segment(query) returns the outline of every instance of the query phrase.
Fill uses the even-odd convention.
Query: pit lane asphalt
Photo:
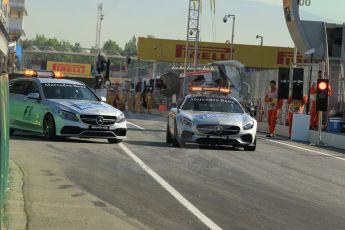
[[[177,149],[165,143],[166,121],[160,117],[143,115],[128,114],[129,120],[145,129],[143,130],[129,124],[128,138],[122,143],[211,220],[223,229],[336,229],[343,230],[345,225],[345,162],[330,156],[345,157],[344,153],[336,150],[315,148],[301,143],[293,143],[282,139],[281,142],[313,150],[321,151],[331,155],[327,156],[259,138],[257,152],[245,152],[241,149],[231,148],[198,148],[192,145],[185,149]],[[183,206],[124,152],[120,145],[108,145],[105,141],[81,140],[70,139],[66,141],[50,142],[31,135],[19,133],[11,139],[11,158],[20,166],[24,173],[24,189],[28,215],[30,220],[29,229],[60,229],[73,225],[73,229],[88,229],[81,223],[88,222],[90,227],[102,221],[102,227],[95,229],[117,229],[112,222],[104,223],[104,218],[117,218],[130,224],[123,226],[141,229],[209,229],[205,225]],[[79,215],[72,215],[68,212],[75,209],[69,203],[78,201]],[[98,214],[92,218],[81,214],[87,209]],[[43,224],[47,218],[56,228],[48,228]],[[58,203],[64,207],[64,212],[56,214],[62,210]]]

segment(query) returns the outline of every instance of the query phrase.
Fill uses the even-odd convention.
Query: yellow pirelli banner
[[[293,48],[280,47],[262,46],[250,45],[234,44],[234,59],[244,64],[245,66],[255,68],[270,68],[289,67],[293,60],[294,52]],[[154,39],[148,38],[139,38],[138,45],[138,58],[141,60],[154,60],[167,62],[184,63],[187,52],[186,51],[186,41],[180,40]],[[216,43],[200,42],[198,55],[199,59],[199,63],[204,64],[210,63],[215,61],[228,60],[230,59],[231,44],[223,43]],[[188,61],[193,63],[194,51],[194,43],[189,44]],[[298,63],[308,62],[303,56],[299,54],[297,60]]]
[[[58,62],[52,61],[48,61],[47,64],[47,70],[55,71],[59,71],[63,73],[67,76],[90,76],[91,74],[91,65],[89,64],[72,63]]]

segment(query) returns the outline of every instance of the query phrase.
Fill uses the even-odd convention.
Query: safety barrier
[[[168,99],[166,98],[160,98],[158,102],[158,110],[159,112],[163,112],[167,111],[167,103]]]
[[[2,222],[4,213],[4,209],[5,197],[8,183],[9,161],[9,103],[8,105],[9,97],[9,90],[8,75],[1,75],[0,78],[0,226],[2,226]]]

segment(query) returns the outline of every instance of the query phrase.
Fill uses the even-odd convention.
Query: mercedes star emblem
[[[104,122],[104,118],[101,116],[100,116],[96,118],[96,122],[98,125],[102,125]]]
[[[214,130],[217,135],[221,135],[222,134],[224,130],[222,126],[218,125],[219,126],[216,126]]]

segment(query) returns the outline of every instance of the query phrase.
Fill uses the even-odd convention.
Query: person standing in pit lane
[[[146,95],[147,112],[147,114],[152,114],[152,110],[154,103],[154,95],[152,89],[153,88],[150,88]]]
[[[136,94],[135,99],[135,112],[137,113],[141,113],[142,103],[142,92],[138,91]]]
[[[276,123],[278,116],[278,112],[281,108],[283,104],[283,100],[279,100],[278,97],[278,89],[276,85],[276,81],[272,80],[271,82],[270,80],[270,90],[267,91],[265,97],[265,103],[267,104],[268,112],[268,123],[269,133],[266,137],[274,137],[275,135]]]
[[[128,102],[128,111],[133,112],[135,111],[135,93],[134,89],[131,89],[128,93],[127,104]]]

